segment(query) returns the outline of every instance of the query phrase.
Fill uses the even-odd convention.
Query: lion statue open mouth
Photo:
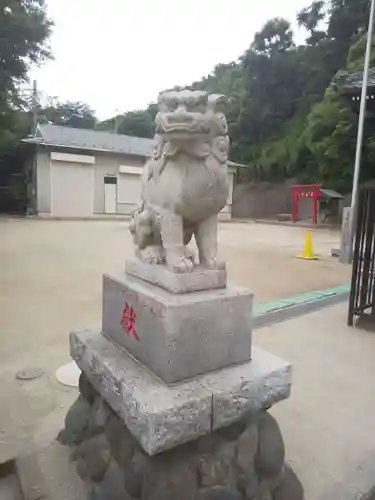
[[[159,112],[156,117],[155,151],[152,157],[145,165],[142,181],[142,201],[133,214],[130,226],[138,258],[153,264],[166,264],[171,271],[181,273],[193,271],[194,267],[194,256],[186,247],[194,234],[199,253],[199,265],[207,269],[220,269],[224,265],[217,260],[217,215],[226,205],[229,192],[227,165],[229,146],[228,129],[224,111],[227,101],[223,95],[209,95],[205,92],[185,90],[181,92],[169,91],[161,93],[158,98]]]

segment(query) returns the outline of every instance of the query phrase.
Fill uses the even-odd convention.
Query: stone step
[[[23,500],[23,498],[17,476],[15,473],[11,473],[4,476],[5,477],[0,477],[0,500]]]
[[[1,463],[0,464],[0,500],[22,500],[23,498],[21,491],[20,484],[17,476],[16,469],[15,460],[11,459],[8,459]]]
[[[15,465],[21,492],[21,496],[10,497],[9,500],[82,500],[86,498],[88,493],[88,489],[78,476],[74,466],[70,458],[71,450],[67,447],[55,441],[46,447],[15,459]],[[0,488],[0,500],[8,500],[8,497],[2,497]]]

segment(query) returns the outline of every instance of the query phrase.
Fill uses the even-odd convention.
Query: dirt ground
[[[54,374],[57,368],[69,361],[68,332],[73,329],[100,323],[101,307],[101,277],[103,272],[122,272],[125,257],[132,255],[132,246],[127,223],[123,221],[67,221],[8,219],[0,219],[0,379],[2,383],[0,393],[0,462],[25,451],[36,442],[52,437],[76,394],[75,390],[61,386],[55,381]],[[257,303],[347,283],[350,277],[350,269],[330,257],[330,248],[338,246],[340,233],[320,229],[313,232],[314,249],[322,259],[318,261],[302,261],[295,257],[303,249],[306,232],[304,228],[244,223],[222,223],[219,236],[221,252],[227,263],[230,281],[252,288]],[[28,366],[37,366],[45,371],[44,377],[23,383],[15,378],[16,373]]]

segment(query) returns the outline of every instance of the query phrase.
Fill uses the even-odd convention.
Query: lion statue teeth
[[[221,95],[208,95],[205,91],[183,91],[167,91],[160,94],[158,99],[159,111],[155,119],[156,127],[154,154],[145,165],[142,181],[142,201],[133,214],[130,226],[136,251],[136,256],[143,261],[156,265],[166,265],[171,271],[179,273],[191,272],[197,264],[193,254],[187,247],[194,234],[199,254],[199,267],[207,269],[222,269],[225,265],[217,260],[217,234],[218,214],[226,205],[229,192],[227,165],[229,146],[228,127],[224,112],[227,101],[226,97]]]

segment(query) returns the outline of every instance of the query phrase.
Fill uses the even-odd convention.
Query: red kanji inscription
[[[136,314],[134,310],[128,303],[129,302],[125,302],[124,308],[123,308],[121,324],[125,332],[128,336],[133,335],[136,340],[140,342],[140,339],[135,329],[136,318]],[[123,294],[124,296],[124,291]]]

